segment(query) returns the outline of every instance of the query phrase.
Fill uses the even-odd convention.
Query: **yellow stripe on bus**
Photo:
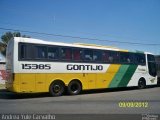
[[[120,52],[129,52],[129,50],[121,49]]]
[[[118,71],[121,65],[122,64],[111,64],[106,74],[107,74],[108,77],[106,78],[108,79],[107,84],[107,88],[108,88],[110,83]],[[108,74],[109,74],[109,75],[108,76]]]
[[[97,76],[96,88],[108,88],[109,85],[114,77],[118,71],[121,65],[119,64],[111,64],[106,72],[107,73],[98,73]]]

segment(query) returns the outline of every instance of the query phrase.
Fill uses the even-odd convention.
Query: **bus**
[[[55,42],[44,41],[42,40],[30,38],[15,37],[9,41],[7,48],[6,59],[7,78],[6,83],[6,87],[8,91],[19,93],[28,93],[49,92],[53,96],[61,96],[66,91],[71,95],[77,95],[83,90],[101,89],[110,88],[127,87],[136,86],[140,88],[144,88],[148,85],[157,85],[156,65],[154,55],[148,52],[132,51],[125,50],[114,47],[105,46],[88,44],[74,44]]]

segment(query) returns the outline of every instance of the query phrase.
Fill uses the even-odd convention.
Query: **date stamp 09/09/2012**
[[[122,101],[118,103],[118,106],[121,108],[148,108],[149,107],[149,103],[144,101],[145,102],[136,101],[132,101],[124,102]]]

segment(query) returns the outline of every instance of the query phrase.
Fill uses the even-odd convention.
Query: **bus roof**
[[[100,49],[115,50],[116,51],[123,50],[118,48],[113,47],[109,47],[105,46],[102,47],[101,45],[92,45],[94,44],[90,45],[92,44],[77,43],[69,43],[55,42],[46,41],[38,39],[30,38],[16,37],[14,37],[14,40],[18,42],[33,43],[43,44],[56,45],[64,46],[75,47],[87,48]]]
[[[119,51],[128,52],[130,51],[128,50],[122,49],[121,49],[114,47],[110,46],[106,46],[91,44],[77,43],[69,43],[55,42],[46,41],[38,39],[30,38],[16,37],[14,37],[14,39],[17,43],[18,42],[33,43],[38,44],[36,43],[40,44],[44,44],[55,45],[59,46],[57,45],[64,46],[73,47],[86,48],[99,49],[104,50],[108,50]],[[132,51],[131,50],[130,52],[143,53],[147,54],[151,54],[153,53],[146,52]]]

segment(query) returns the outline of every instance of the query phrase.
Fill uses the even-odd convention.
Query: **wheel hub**
[[[59,85],[55,85],[54,87],[54,91],[57,92],[58,92],[62,89],[61,88]]]

